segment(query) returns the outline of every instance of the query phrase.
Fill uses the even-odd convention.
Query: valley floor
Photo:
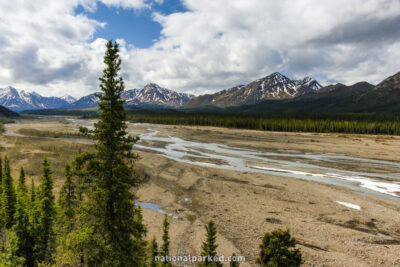
[[[219,253],[229,257],[233,252],[246,257],[247,263],[240,266],[254,266],[259,251],[258,246],[265,232],[280,228],[289,228],[299,244],[306,266],[387,266],[400,265],[400,204],[395,193],[391,194],[392,200],[352,190],[345,187],[263,173],[215,168],[211,165],[195,165],[186,160],[179,162],[155,150],[141,148],[137,151],[140,157],[135,166],[144,178],[144,182],[136,192],[139,202],[159,204],[161,209],[171,215],[171,255],[198,255],[205,236],[204,224],[211,219],[215,221],[218,232]],[[137,125],[130,124],[129,129],[136,134],[148,134],[151,127],[156,128],[158,136],[169,136],[195,142],[223,144],[239,148],[270,152],[294,152],[303,154],[332,153],[361,158],[390,161],[396,164],[400,161],[400,137],[299,133],[282,133],[200,127]],[[46,155],[53,166],[56,190],[60,188],[63,180],[62,167],[64,163],[71,160],[76,152],[91,149],[90,142],[83,138],[60,138],[20,136],[17,129],[25,128],[58,131],[76,131],[79,125],[91,126],[89,122],[52,117],[32,120],[20,120],[13,124],[6,124],[7,133],[0,137],[1,155],[7,155],[26,168],[28,177],[40,178],[40,160]],[[393,174],[398,168],[374,164],[358,164],[344,160],[336,162],[319,163],[330,168],[340,168],[344,171],[370,172],[384,174]],[[154,236],[161,242],[163,213],[150,209],[144,203],[144,219],[148,229],[148,240]],[[153,147],[162,148],[167,145],[159,141],[144,140],[140,145],[152,142]],[[15,178],[19,166],[12,166]],[[218,164],[216,160],[204,163]],[[311,163],[301,158],[302,163]],[[398,180],[391,183],[398,184]]]

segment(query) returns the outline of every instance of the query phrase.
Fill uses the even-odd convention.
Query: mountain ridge
[[[77,99],[76,99],[69,95],[65,95],[61,97],[44,97],[35,92],[27,92],[23,90],[18,90],[10,86],[4,88],[0,88],[0,105],[17,112],[28,110],[50,109],[65,108],[87,108],[97,106],[97,102],[98,98],[94,94],[90,94]],[[165,88],[158,86],[157,84],[151,83],[140,89],[132,89],[124,91],[121,96],[126,102],[126,106],[132,106],[152,108],[179,108],[195,96],[193,95],[185,93],[181,93]]]
[[[42,96],[35,92],[27,92],[23,90],[18,90],[10,86],[4,88],[0,88],[0,105],[1,105],[11,110],[16,111],[20,111],[32,109],[42,109],[46,108],[48,109],[55,108],[64,107],[68,105],[67,101],[58,97],[46,97]]]
[[[333,114],[400,114],[400,72],[387,78],[377,85],[373,85],[366,82],[359,82],[349,86],[344,85],[339,83],[334,85],[329,85],[311,93],[295,98],[280,100],[268,100],[254,105],[240,106],[231,108],[230,111],[242,113],[265,115],[268,114]]]
[[[240,85],[222,90],[213,94],[208,94],[196,96],[184,93],[179,93],[169,89],[163,88],[153,83],[147,85],[141,89],[131,89],[123,92],[122,97],[128,106],[143,108],[166,108],[173,109],[180,108],[184,110],[218,110],[226,108],[246,112],[263,114],[280,113],[284,114],[295,113],[335,113],[390,112],[398,112],[400,108],[400,72],[385,79],[377,85],[373,85],[366,82],[359,82],[349,86],[339,83],[323,87],[318,82],[309,77],[297,80],[293,80],[276,72],[270,75],[252,82],[246,85]],[[55,97],[43,97],[36,93],[28,93],[23,90],[19,91],[11,87],[0,89],[0,104],[13,110],[20,105],[25,105],[23,109],[48,109],[57,105],[62,105],[61,108],[85,108],[97,106],[97,98],[94,93],[83,97],[68,104],[66,95],[63,99]]]
[[[308,76],[303,79],[297,80],[292,80],[278,72],[275,72],[267,76],[251,82],[246,85],[240,85],[225,89],[222,90],[213,94],[198,96],[190,100],[184,107],[187,108],[192,108],[204,105],[214,105],[219,107],[238,106],[243,105],[256,104],[269,99],[283,99],[296,97],[318,90],[322,87],[317,81]]]

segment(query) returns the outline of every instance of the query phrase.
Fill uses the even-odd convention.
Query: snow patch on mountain
[[[68,95],[65,95],[61,97],[60,98],[64,100],[70,104],[76,101],[76,100],[78,100],[73,97],[67,94]]]
[[[10,86],[5,88],[0,88],[0,105],[4,106],[14,111],[18,111],[40,109],[46,109],[66,107],[69,103],[63,99],[56,97],[44,97],[40,95],[35,92],[29,92],[22,90],[18,90]]]
[[[317,81],[309,77],[299,80],[293,80],[278,72],[275,72],[270,75],[260,79],[258,79],[246,85],[240,85],[209,95],[199,96],[189,101],[186,107],[193,107],[211,105],[223,106],[224,107],[228,106],[249,105],[258,103],[270,99],[282,99],[291,98],[303,95],[319,89],[322,87]]]

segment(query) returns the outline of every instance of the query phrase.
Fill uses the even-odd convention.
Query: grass
[[[42,172],[42,162],[45,157],[49,160],[54,180],[55,192],[58,192],[64,181],[64,174],[65,164],[71,162],[78,153],[88,151],[94,151],[93,145],[68,142],[60,140],[50,140],[42,137],[24,136],[0,136],[0,153],[1,157],[7,156],[10,160],[12,174],[15,183],[19,174],[20,167],[24,168],[26,174],[27,184],[30,185],[31,178],[35,180],[35,185],[39,185]]]
[[[79,132],[75,131],[76,132],[68,131],[59,131],[41,130],[29,128],[22,128],[17,131],[17,132],[22,135],[40,137],[62,138],[79,138],[86,137],[85,135]]]

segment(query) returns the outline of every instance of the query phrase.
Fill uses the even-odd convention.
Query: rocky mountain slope
[[[152,83],[147,85],[142,89],[133,89],[124,91],[121,96],[127,106],[131,106],[151,108],[177,108],[182,106],[188,102],[194,95],[183,93],[179,93],[169,89],[163,88],[156,84]],[[90,94],[92,95],[85,96],[79,99],[68,107],[72,108],[79,108],[92,107],[97,106],[98,98],[94,94]]]
[[[195,96],[190,94],[184,93],[179,93],[159,86],[156,84],[152,83],[147,85],[141,90],[136,89],[125,91],[122,97],[126,102],[127,105],[132,106],[143,106],[166,107],[177,108],[182,106]]]
[[[97,105],[98,98],[93,94],[82,97],[77,100],[71,96],[67,95],[60,97],[44,97],[34,92],[27,92],[22,90],[18,90],[12,87],[8,87],[6,88],[0,88],[0,105],[4,106],[14,111],[34,110],[45,109],[70,108],[86,108],[98,106]],[[180,93],[161,87],[156,84],[148,84],[142,89],[134,89],[123,91],[122,98],[126,100],[126,105],[131,106],[144,107],[151,108],[155,107],[160,108],[177,108],[187,103],[194,95],[184,93]]]
[[[360,82],[350,86],[340,84],[330,85],[308,94],[295,98],[279,100],[269,100],[253,105],[235,107],[231,109],[233,112],[260,114],[377,114],[400,115],[400,72],[387,78],[375,86],[366,82]]]
[[[61,97],[60,98],[64,100],[70,104],[76,102],[77,99],[76,99],[73,97],[67,94]]]
[[[38,109],[50,109],[55,108],[66,107],[70,104],[66,100],[56,97],[45,97],[38,94],[34,92],[27,92],[23,90],[18,90],[10,86],[5,88],[0,88],[0,105],[14,111],[18,111]]]
[[[306,94],[319,89],[322,87],[318,82],[309,77],[306,77],[301,80],[292,80],[285,76],[277,72],[270,75],[252,82],[246,85],[241,85],[220,91],[214,94],[209,94],[196,97],[189,101],[184,107],[190,108],[208,105],[212,105],[222,107],[255,104],[270,99],[283,99],[292,98]]]

